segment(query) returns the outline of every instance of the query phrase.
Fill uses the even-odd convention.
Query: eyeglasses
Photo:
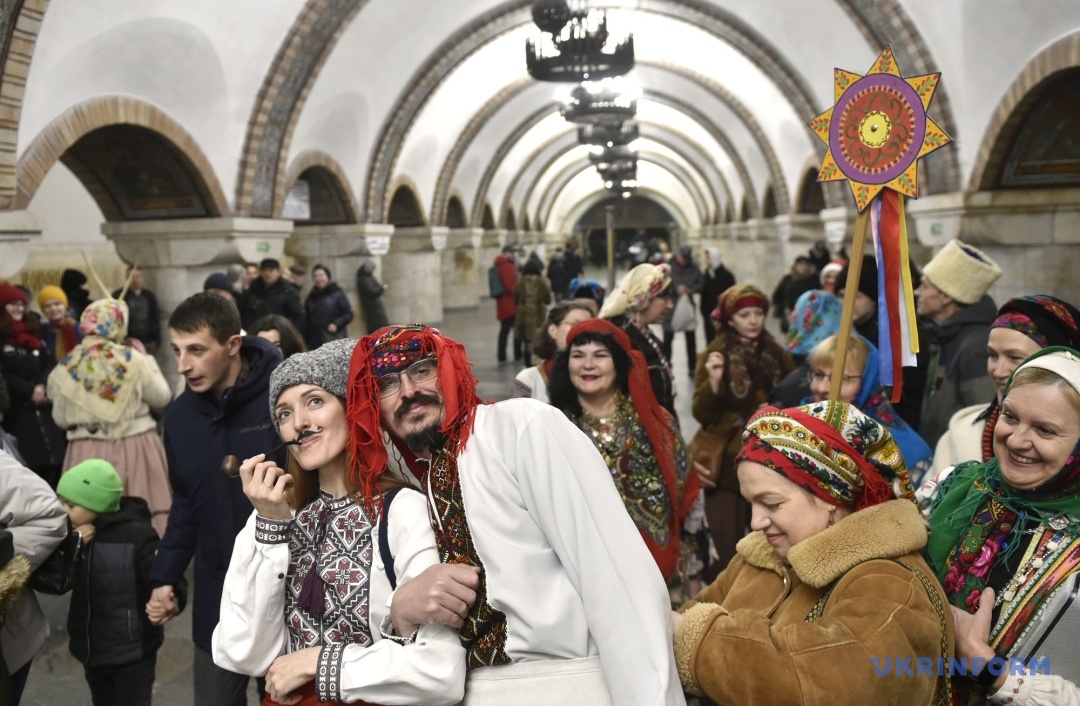
[[[17,308],[23,308],[23,309],[27,308],[27,303],[21,300],[16,299],[10,302],[8,302],[7,306],[11,306]]]
[[[386,374],[377,379],[381,399],[397,394],[401,387],[401,376],[406,375],[415,384],[424,383],[436,377],[438,371],[436,358],[431,357],[416,362],[399,372]]]
[[[810,370],[807,376],[808,382],[813,383],[831,382],[832,378],[830,374],[820,370]],[[861,375],[846,375],[842,377],[844,384],[861,381]]]

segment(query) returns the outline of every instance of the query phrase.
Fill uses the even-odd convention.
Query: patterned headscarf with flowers
[[[831,505],[852,508],[857,511],[890,500],[915,498],[900,449],[886,428],[848,403],[825,401],[783,410],[770,406],[756,414],[747,425],[736,462],[747,461],[758,463],[782,475]]]
[[[1080,530],[1080,446],[1079,440],[1064,465],[1050,481],[1035,490],[1017,490],[1008,485],[1001,474],[998,460],[960,464],[938,485],[930,505],[930,538],[926,550],[930,564],[940,580],[951,603],[974,613],[992,570],[1003,562],[1008,567],[1024,542],[1023,538],[1041,525],[1053,527],[1066,517],[1065,529],[1073,539]],[[1005,389],[1007,399],[1017,373],[1028,368],[1042,368],[1056,373],[1080,394],[1080,352],[1062,347],[1050,347],[1035,353],[1015,370]],[[1003,655],[1011,645],[998,642],[995,646]],[[1071,409],[1061,413],[1073,414]]]
[[[620,315],[637,313],[647,308],[657,296],[671,285],[671,267],[665,263],[656,265],[644,263],[635,267],[627,273],[607,298],[599,314],[601,318],[610,319]]]
[[[820,343],[831,336],[838,334],[840,327],[842,303],[838,298],[822,290],[812,290],[802,294],[796,302],[793,320],[787,336],[786,350],[794,355],[806,357]]]
[[[68,372],[59,379],[60,393],[106,424],[115,424],[134,414],[139,406],[132,401],[134,396],[141,393],[141,383],[144,367],[133,363],[136,351],[122,343],[127,334],[128,308],[124,301],[110,298],[93,301],[81,314],[79,328],[85,339],[58,363]]]

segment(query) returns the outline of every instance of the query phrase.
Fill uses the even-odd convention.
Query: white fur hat
[[[988,255],[974,247],[957,240],[952,240],[924,267],[923,274],[937,289],[958,302],[965,305],[973,304],[982,298],[1003,272]]]

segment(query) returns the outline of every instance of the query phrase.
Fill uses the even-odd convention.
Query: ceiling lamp
[[[636,168],[637,154],[624,147],[615,147],[606,150],[599,154],[590,154],[590,160],[598,170],[603,171],[612,169],[622,171]]]
[[[586,82],[573,89],[565,99],[561,114],[568,121],[581,124],[620,123],[630,119],[636,114],[637,100],[641,93],[640,88],[619,79],[605,79],[598,82]]]
[[[533,20],[542,33],[540,37],[526,39],[526,61],[529,74],[537,80],[545,81],[575,83],[624,75],[634,67],[634,46],[632,34],[617,40],[612,38],[608,29],[606,12],[598,10],[590,11],[584,8],[583,3],[574,3],[579,6],[573,10],[567,0],[539,0],[532,5]]]
[[[610,147],[626,145],[639,138],[639,124],[633,121],[608,121],[602,120],[599,122],[582,124],[578,129],[578,143],[584,145],[594,145],[604,147]]]

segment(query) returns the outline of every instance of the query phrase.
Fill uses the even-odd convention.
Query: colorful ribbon
[[[902,196],[887,188],[877,195],[870,205],[871,227],[877,265],[878,289],[880,380],[883,386],[892,388],[891,400],[894,404],[900,400],[903,383],[902,366],[912,367],[916,365],[916,358],[919,348],[913,289],[910,272],[907,231]]]

